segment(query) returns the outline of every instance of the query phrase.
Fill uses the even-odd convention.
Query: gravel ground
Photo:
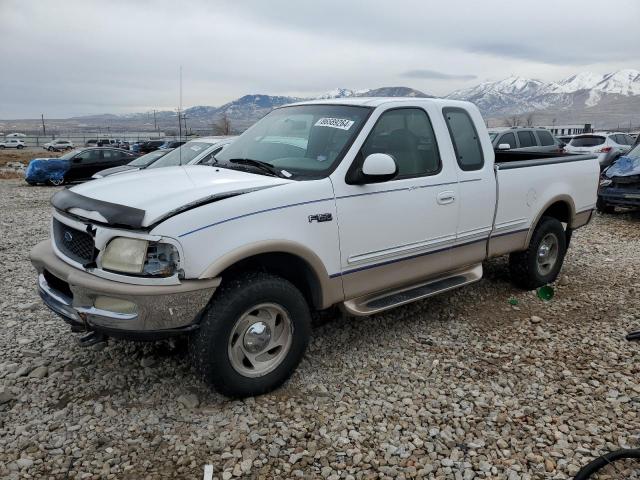
[[[640,326],[640,215],[599,216],[575,235],[554,300],[544,303],[531,292],[520,292],[509,285],[505,259],[486,262],[486,279],[476,285],[369,318],[336,318],[317,323],[307,356],[289,383],[270,395],[232,402],[207,389],[192,372],[181,344],[112,342],[102,349],[78,347],[67,326],[41,305],[34,288],[35,274],[26,256],[31,246],[47,237],[51,188],[29,187],[18,181],[0,181],[0,265],[6,279],[1,283],[0,352],[0,478],[202,478],[204,464],[212,464],[215,478],[496,478],[507,479],[570,478],[588,459],[622,446],[639,446],[640,345],[624,341],[624,333]]]

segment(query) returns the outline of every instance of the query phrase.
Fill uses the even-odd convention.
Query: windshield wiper
[[[269,163],[263,161],[246,158],[235,158],[227,160],[229,163],[245,165],[253,166],[262,170],[262,171],[274,176],[282,178],[287,178],[282,172]]]

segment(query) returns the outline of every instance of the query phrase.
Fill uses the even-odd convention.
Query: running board
[[[343,302],[344,307],[351,315],[366,316],[419,300],[478,281],[482,278],[482,264],[478,264],[471,267],[453,272],[438,278],[412,285],[383,292],[379,292]]]

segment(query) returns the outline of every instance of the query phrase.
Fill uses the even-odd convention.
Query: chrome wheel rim
[[[547,275],[552,271],[556,264],[558,258],[559,248],[559,244],[557,236],[553,233],[549,233],[543,237],[543,238],[539,245],[536,257],[538,270],[541,275]]]
[[[268,374],[280,365],[290,350],[293,337],[293,324],[287,311],[280,305],[269,303],[255,305],[241,316],[232,329],[228,344],[228,356],[234,370],[245,377],[259,377]]]

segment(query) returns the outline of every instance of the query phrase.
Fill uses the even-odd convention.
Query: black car
[[[163,149],[161,150],[157,150],[136,158],[130,162],[128,164],[114,167],[99,171],[92,176],[93,179],[101,178],[115,174],[144,169],[151,165],[157,160],[174,149]]]
[[[148,153],[149,153],[158,149],[164,144],[166,143],[166,140],[151,140],[141,144],[139,150],[141,154]]]
[[[64,183],[90,179],[97,172],[109,168],[127,164],[137,157],[135,154],[125,150],[107,147],[97,147],[74,150],[58,159],[68,161],[68,168],[63,177]]]

